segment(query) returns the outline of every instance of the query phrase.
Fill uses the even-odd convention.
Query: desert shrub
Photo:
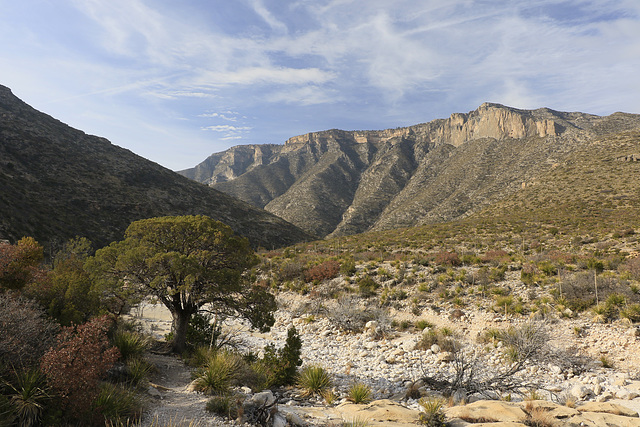
[[[350,257],[342,261],[340,268],[340,273],[344,276],[351,276],[356,273],[356,265],[355,260],[351,257]]]
[[[535,283],[536,279],[536,271],[537,271],[536,267],[532,264],[525,264],[522,269],[521,272],[521,280],[524,284],[528,286],[532,286]]]
[[[640,322],[640,304],[634,303],[635,304],[630,304],[625,308],[620,311],[620,317],[627,319],[634,323]]]
[[[375,295],[376,291],[380,286],[374,279],[367,275],[358,280],[357,285],[358,283],[358,290],[360,295],[364,297],[370,297]]]
[[[328,319],[335,325],[343,331],[357,333],[362,331],[368,321],[374,320],[378,321],[379,326],[382,332],[390,327],[390,323],[387,313],[382,309],[376,307],[366,306],[361,306],[357,298],[350,296],[339,299],[338,305],[331,310],[327,314]]]
[[[450,266],[457,266],[461,265],[460,258],[456,252],[448,252],[440,252],[435,255],[434,261],[436,264]]]
[[[111,346],[107,338],[107,332],[112,322],[106,316],[102,316],[77,327],[65,327],[58,336],[55,345],[45,353],[41,360],[41,370],[46,375],[49,386],[63,399],[63,405],[71,417],[78,420],[84,420],[91,419],[91,404],[99,392],[98,384],[119,357],[118,349]]]
[[[62,325],[67,326],[84,323],[102,310],[98,294],[92,285],[92,280],[84,269],[84,263],[91,252],[91,244],[86,238],[77,238],[68,241],[53,259],[53,269],[49,271],[27,285],[24,289],[26,295],[37,300],[47,311],[49,315]]]
[[[416,349],[427,350],[431,348],[435,343],[440,347],[442,351],[455,352],[460,347],[460,343],[456,340],[454,332],[449,330],[446,328],[431,328],[423,333],[420,341],[416,345]]]
[[[294,261],[290,260],[290,261],[285,262],[280,265],[277,272],[279,280],[283,282],[286,281],[291,281],[301,279],[303,276],[304,269],[301,263]]]
[[[141,400],[134,390],[128,389],[122,386],[105,382],[100,384],[99,392],[92,404],[93,411],[101,414],[104,418],[105,425],[126,425],[139,422],[142,415],[143,406]]]
[[[141,357],[134,358],[129,358],[126,363],[127,382],[134,387],[138,387],[146,384],[149,377],[154,368],[153,365],[143,358]]]
[[[630,273],[632,279],[636,280],[640,280],[640,256],[638,256],[627,260],[620,265],[619,269],[626,271]]]
[[[40,265],[43,259],[43,248],[32,237],[24,237],[14,245],[2,242],[0,244],[0,291],[9,290],[9,289],[16,290],[21,289],[41,273]]]
[[[274,386],[292,385],[295,381],[298,367],[302,364],[301,354],[302,342],[296,330],[293,326],[288,329],[287,339],[284,346],[278,350],[273,344],[265,345],[263,358],[256,362],[258,372],[262,373],[266,377],[265,389]]]
[[[353,403],[358,404],[369,403],[371,400],[372,392],[371,388],[367,385],[362,383],[356,382],[349,387],[347,394],[347,399]]]
[[[503,250],[488,250],[485,254],[480,260],[485,263],[489,263],[496,266],[502,263],[509,262],[510,258],[509,254]]]
[[[583,311],[595,303],[595,299],[594,276],[592,272],[579,272],[574,274],[569,274],[563,275],[560,284],[560,288],[567,301],[567,307],[575,311]]]
[[[297,385],[303,390],[303,395],[310,396],[315,394],[319,395],[327,389],[331,387],[332,383],[329,373],[323,368],[319,366],[311,365],[313,366],[307,366],[302,369],[298,377]]]
[[[434,326],[432,323],[426,320],[422,319],[415,321],[415,328],[420,331],[424,330],[426,328],[433,328]]]
[[[44,312],[35,302],[22,297],[15,297],[8,294],[0,294],[0,360],[5,368],[20,368],[37,366],[39,360],[52,344],[59,327],[47,318]],[[0,376],[3,372],[3,367],[0,365]]]
[[[311,267],[304,271],[304,277],[306,282],[312,282],[314,281],[321,282],[324,280],[335,278],[338,274],[340,270],[340,265],[337,261],[333,260],[327,260],[318,265]]]

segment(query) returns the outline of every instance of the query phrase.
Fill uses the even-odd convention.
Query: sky
[[[617,111],[640,113],[640,0],[91,0],[0,0],[0,84],[11,88],[14,94],[35,108],[85,132],[99,136],[175,171],[193,167],[213,153],[242,144],[282,144],[291,136],[328,129],[372,130],[409,126],[475,109],[485,101],[526,109],[547,108],[607,115]]]

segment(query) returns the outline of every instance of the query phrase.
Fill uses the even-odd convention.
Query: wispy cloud
[[[150,0],[62,0],[54,3],[35,0],[5,1],[0,22],[0,83],[13,85],[50,112],[90,132],[102,134],[151,157],[160,151],[145,141],[169,140],[192,141],[194,162],[238,139],[255,142],[284,140],[296,132],[335,127],[370,128],[417,123],[476,107],[485,100],[527,108],[548,107],[606,114],[615,110],[640,111],[640,3],[636,0],[491,0],[431,0],[423,3],[412,0],[326,0],[318,1],[244,0],[233,2],[154,2]],[[168,165],[175,160],[169,155],[164,161]]]

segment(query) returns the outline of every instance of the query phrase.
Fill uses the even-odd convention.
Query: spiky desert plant
[[[348,391],[348,395],[347,399],[353,403],[358,404],[367,403],[371,401],[372,389],[367,385],[362,383],[356,382],[350,387]]]
[[[142,413],[142,404],[138,396],[135,391],[124,387],[109,383],[102,383],[100,387],[100,391],[92,405],[95,410],[103,415],[107,425],[129,425],[129,422],[134,423],[140,420]]]
[[[120,352],[122,360],[126,361],[130,359],[142,357],[145,352],[149,347],[149,342],[147,338],[134,331],[120,329],[113,335],[113,343],[115,347],[117,347]]]
[[[243,361],[241,356],[237,354],[229,352],[220,351],[211,357],[206,366],[198,370],[196,374],[195,386],[196,390],[206,394],[226,394],[233,381],[239,373],[243,365]]]
[[[15,382],[7,384],[9,391],[9,401],[13,412],[19,421],[19,425],[27,427],[39,425],[46,403],[50,398],[48,394],[43,376],[38,370],[32,369],[28,370],[15,372]]]
[[[146,384],[146,382],[154,368],[148,361],[140,357],[129,359],[126,364],[128,375],[128,380],[132,386],[136,387],[141,386]]]
[[[441,399],[433,398],[420,398],[419,403],[423,410],[419,416],[419,424],[431,427],[445,427],[445,416],[443,410],[444,403]]]
[[[310,396],[316,394],[320,394],[331,386],[332,382],[329,373],[323,368],[319,366],[311,365],[303,368],[299,374],[298,381],[298,386],[303,389],[303,396]]]

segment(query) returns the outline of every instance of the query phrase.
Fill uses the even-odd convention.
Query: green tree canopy
[[[108,296],[111,307],[121,311],[126,303],[134,303],[145,297],[156,297],[169,309],[173,318],[174,351],[181,352],[185,349],[187,327],[192,316],[206,305],[208,310],[218,314],[241,316],[250,321],[251,325],[266,331],[274,324],[275,298],[266,288],[247,283],[243,278],[243,272],[257,263],[258,259],[250,247],[247,239],[236,236],[227,225],[204,216],[179,216],[147,219],[133,222],[126,231],[124,240],[116,242],[96,252],[95,256],[87,261],[86,268],[91,274],[103,297]]]

